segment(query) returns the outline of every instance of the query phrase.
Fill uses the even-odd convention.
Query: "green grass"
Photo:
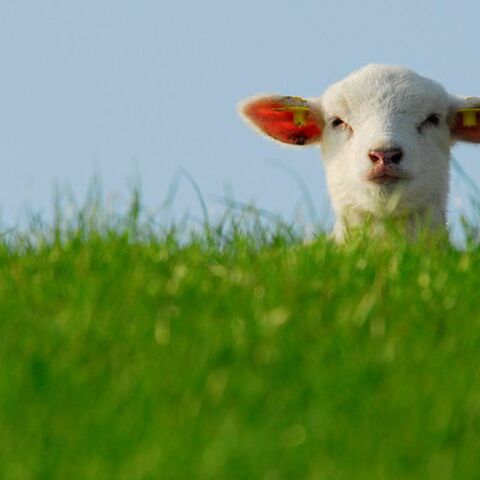
[[[362,237],[345,246],[335,246],[323,235],[305,245],[287,226],[267,227],[256,222],[244,232],[236,223],[187,236],[172,229],[162,233],[139,220],[136,208],[124,219],[94,223],[81,215],[69,224],[58,222],[52,230],[34,223],[26,233],[5,235],[0,242],[0,479],[85,479],[317,479],[321,480],[480,479],[480,248],[473,241],[462,251],[442,243],[422,240],[412,244],[395,235],[377,241]]]

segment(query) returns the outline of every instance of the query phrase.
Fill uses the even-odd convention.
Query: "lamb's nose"
[[[373,163],[380,163],[385,165],[392,164],[398,164],[401,160],[403,156],[403,152],[401,148],[391,148],[393,149],[371,150],[369,152],[369,157]]]

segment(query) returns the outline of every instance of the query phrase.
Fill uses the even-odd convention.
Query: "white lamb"
[[[480,143],[480,98],[463,98],[451,95],[439,84],[402,67],[385,65],[368,65],[328,88],[321,97],[306,100],[300,97],[289,97],[274,95],[260,95],[248,99],[240,105],[241,116],[258,131],[282,143],[299,146],[320,145],[326,170],[327,181],[336,217],[334,236],[339,240],[344,238],[349,228],[357,226],[368,218],[378,220],[386,216],[405,219],[408,230],[414,230],[420,225],[442,229],[446,227],[446,207],[449,185],[450,151],[455,141]]]

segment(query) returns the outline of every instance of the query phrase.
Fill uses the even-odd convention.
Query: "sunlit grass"
[[[474,479],[480,470],[480,301],[479,288],[480,254],[473,228],[465,249],[454,248],[444,241],[425,238],[411,243],[395,232],[376,240],[361,234],[342,247],[334,244],[322,233],[306,243],[295,225],[270,219],[249,208],[192,230],[176,226],[165,227],[144,215],[136,195],[124,215],[106,214],[95,201],[70,215],[59,202],[55,221],[49,226],[34,216],[27,231],[11,231],[0,237],[0,477],[6,479],[302,479]]]

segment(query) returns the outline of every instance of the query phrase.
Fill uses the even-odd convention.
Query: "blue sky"
[[[126,196],[132,179],[141,178],[145,205],[152,210],[161,204],[176,172],[183,168],[195,178],[212,210],[220,208],[216,198],[232,194],[237,201],[250,202],[288,218],[303,197],[292,178],[278,164],[294,169],[310,191],[322,217],[329,209],[322,166],[317,149],[286,150],[251,133],[234,112],[237,101],[254,93],[267,91],[306,96],[319,95],[328,85],[365,64],[373,62],[402,64],[439,81],[455,94],[480,95],[480,72],[478,23],[480,3],[471,1],[358,1],[207,0],[201,1],[97,0],[2,0],[0,7],[0,50],[1,68],[0,109],[0,203],[4,220],[13,223],[26,203],[49,214],[54,184],[69,185],[81,199],[94,173],[102,176],[105,194]],[[480,183],[480,149],[470,146],[458,146],[454,154],[473,181]],[[180,216],[187,211],[197,214],[201,208],[189,182],[181,182],[172,214]],[[454,178],[453,198],[466,191]]]

